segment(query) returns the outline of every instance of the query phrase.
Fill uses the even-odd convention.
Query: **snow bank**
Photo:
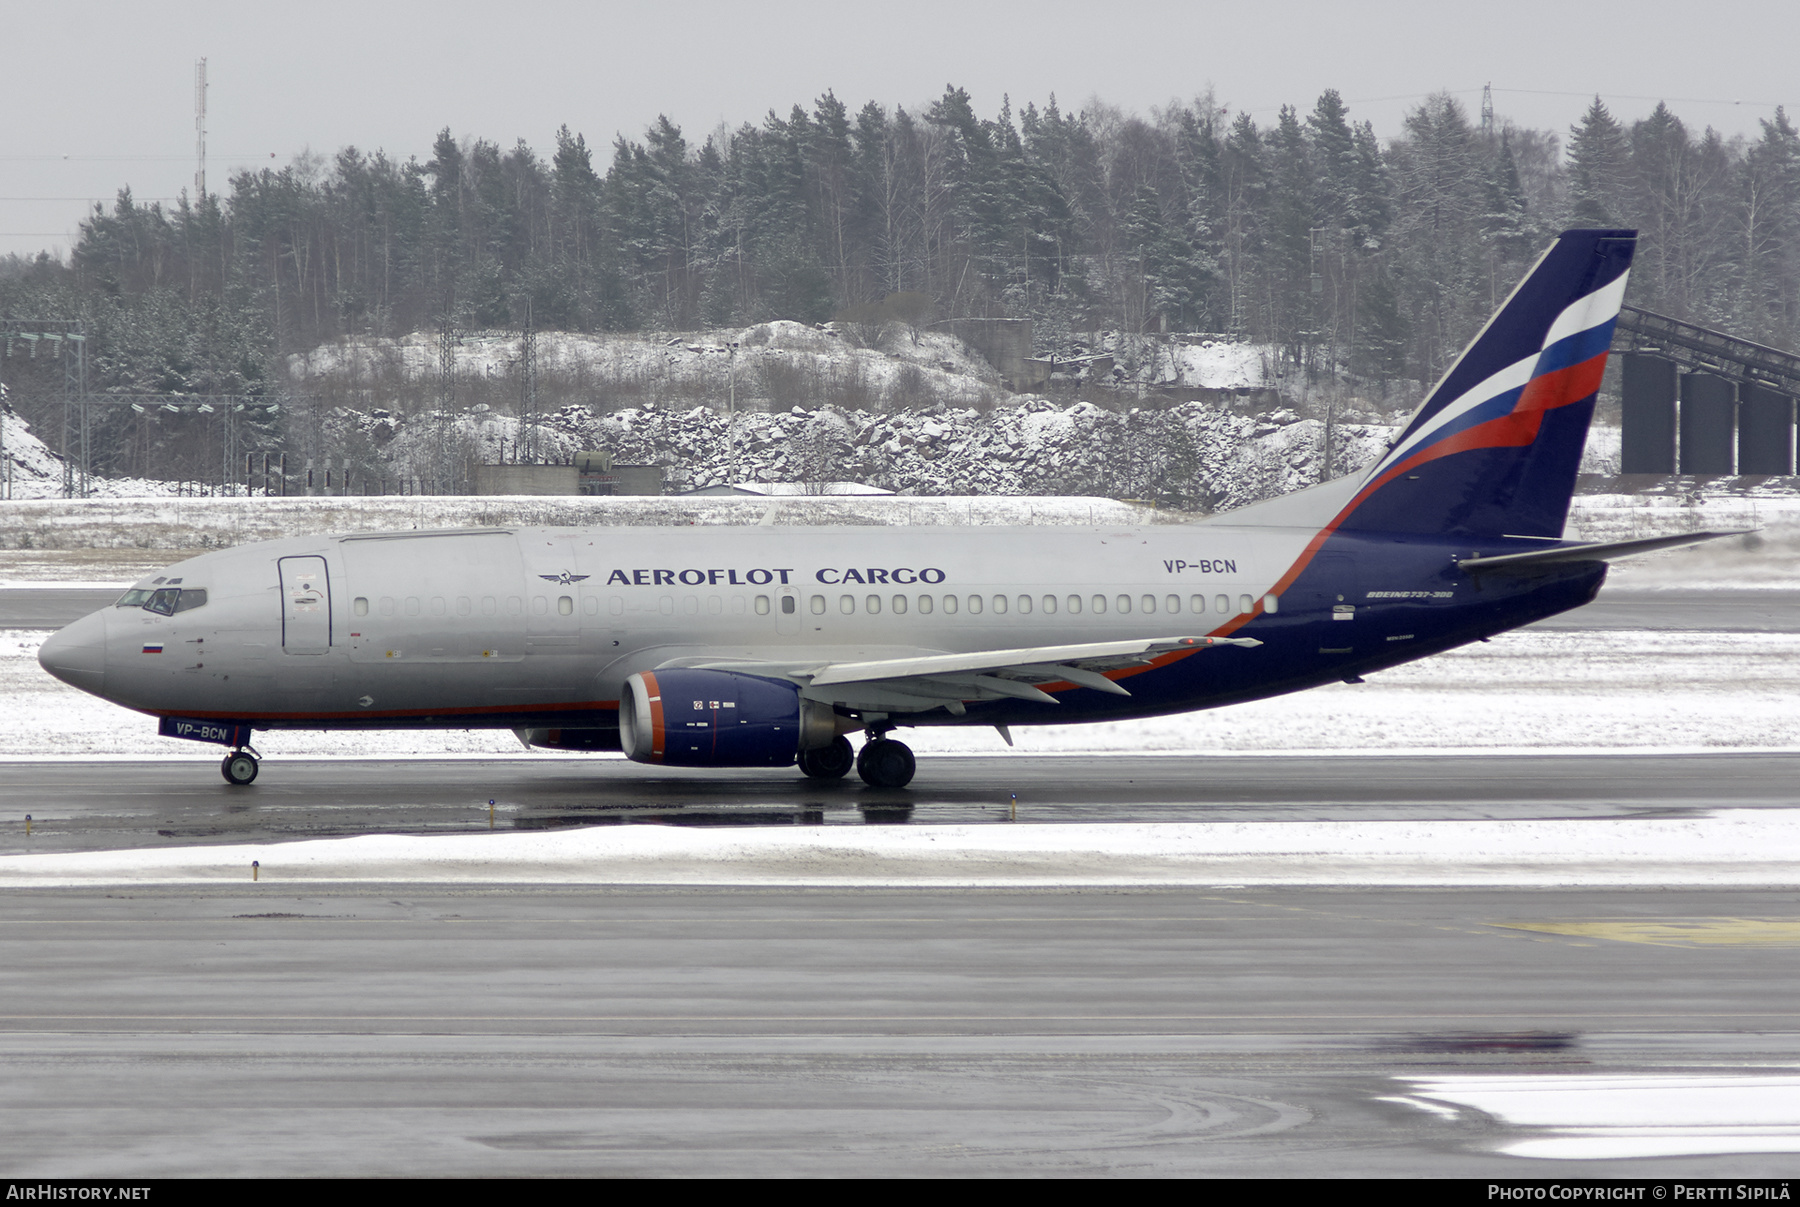
[[[162,498],[147,499],[32,500],[0,504],[0,550],[170,550],[172,556],[288,536],[375,530],[429,529],[468,526],[739,526],[759,523],[775,500],[748,496],[682,498],[666,496],[407,496],[327,498]],[[776,525],[1129,525],[1190,520],[1194,517],[1104,498],[1055,496],[915,497],[845,494],[781,496],[773,521]]]
[[[1091,725],[1014,726],[1016,754],[1099,753],[1163,754],[1353,752],[1800,750],[1800,634],[1649,632],[1558,632],[1526,630],[1369,676],[1363,685],[1334,684],[1286,696],[1211,711]],[[43,673],[35,657],[45,633],[0,632],[0,738],[0,757],[106,754],[218,758],[214,748],[157,736],[154,720],[80,692]],[[324,755],[392,757],[521,753],[510,731],[446,730],[373,733],[284,731],[258,734],[257,747],[272,758]],[[993,729],[910,728],[901,734],[925,760],[935,755],[1009,753]],[[630,767],[605,768],[603,757],[594,774],[633,775]]]
[[[1442,1078],[1408,1078],[1414,1094],[1387,1099],[1441,1114],[1443,1102],[1470,1108],[1540,1134],[1502,1144],[1499,1151],[1516,1156],[1561,1159],[1610,1159],[1733,1154],[1800,1152],[1800,1077],[1780,1074],[1539,1074],[1524,1077],[1483,1075]]]
[[[717,829],[624,825],[546,832],[429,836],[374,835],[328,840],[0,857],[0,887],[249,882],[254,860],[259,883],[388,882],[783,885],[787,886],[1352,885],[1601,887],[1635,885],[1800,886],[1800,811],[1742,810],[1683,820],[1177,823],[824,827]]]

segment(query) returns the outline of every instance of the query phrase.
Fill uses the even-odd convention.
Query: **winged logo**
[[[584,580],[590,576],[585,574],[579,575],[572,574],[565,570],[559,575],[542,574],[538,576],[543,580],[567,586]]]

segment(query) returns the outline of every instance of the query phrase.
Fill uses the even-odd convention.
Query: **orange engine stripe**
[[[646,671],[642,675],[650,707],[652,735],[651,761],[656,762],[662,761],[665,748],[665,729],[662,697],[659,685],[653,672]]]

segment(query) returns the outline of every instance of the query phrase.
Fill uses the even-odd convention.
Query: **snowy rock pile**
[[[589,334],[542,331],[535,340],[540,396],[556,401],[576,396],[607,406],[642,400],[666,405],[683,400],[724,402],[730,396],[746,409],[832,403],[873,406],[914,406],[934,401],[979,406],[1006,396],[995,369],[955,336],[898,324],[815,327],[792,321],[775,321],[746,328],[686,333]],[[344,385],[404,395],[407,385],[433,390],[440,370],[439,336],[423,331],[397,339],[355,337],[287,357],[288,379],[299,392]],[[452,350],[459,391],[515,397],[523,344],[517,333],[462,333]]]
[[[912,495],[1093,495],[1149,499],[1197,510],[1227,509],[1319,481],[1323,424],[1284,413],[1285,423],[1246,416],[1216,404],[1192,402],[1161,410],[1110,411],[1083,401],[1070,405],[1031,398],[985,411],[943,406],[895,413],[795,408],[785,414],[754,413],[731,418],[705,407],[675,412],[649,406],[598,415],[581,407],[566,407],[551,419],[561,447],[604,449],[619,463],[661,465],[671,491],[742,481],[818,482],[852,480]],[[1375,458],[1393,434],[1385,425],[1341,425],[1334,435],[1334,472],[1347,472]]]

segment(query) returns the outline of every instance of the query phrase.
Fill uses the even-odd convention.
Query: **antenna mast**
[[[206,124],[207,58],[201,58],[195,65],[195,114],[197,167],[194,184],[196,205],[205,197]]]
[[[1485,139],[1492,140],[1495,135],[1495,120],[1490,82],[1483,86],[1480,113],[1480,132]]]

